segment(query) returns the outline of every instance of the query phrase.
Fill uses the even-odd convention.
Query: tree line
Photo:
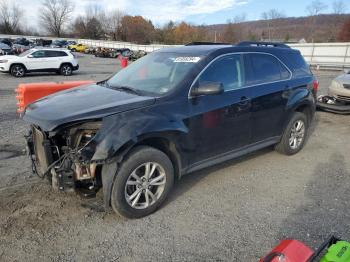
[[[161,27],[157,27],[149,20],[141,16],[131,16],[117,9],[106,11],[99,5],[87,5],[84,14],[73,17],[75,6],[71,0],[42,0],[39,17],[39,31],[25,26],[25,12],[15,1],[5,0],[0,0],[0,33],[7,34],[26,34],[35,35],[44,34],[59,37],[68,37],[94,39],[106,39],[131,42],[141,44],[159,43],[170,44],[182,44],[197,41],[211,41],[233,43],[245,40],[282,40],[287,41],[294,36],[292,31],[287,32],[283,40],[278,33],[279,24],[286,16],[282,10],[273,9],[261,13],[261,21],[264,28],[258,33],[247,26],[245,14],[236,16],[219,27],[203,25],[194,25],[184,22],[177,22],[170,21]],[[309,41],[317,41],[317,29],[320,15],[329,7],[320,0],[313,0],[306,8],[308,16],[305,28],[305,37]],[[334,25],[330,24],[332,36],[327,40],[331,41],[350,41],[350,20],[345,22],[335,19]],[[346,13],[347,7],[343,0],[337,0],[332,3],[332,13],[341,19],[341,15]],[[339,30],[339,22],[344,23],[343,29]]]

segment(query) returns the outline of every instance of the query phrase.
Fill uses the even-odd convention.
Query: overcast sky
[[[141,15],[152,20],[154,24],[159,26],[170,20],[179,21],[183,20],[197,24],[208,24],[223,23],[237,15],[244,13],[248,20],[256,20],[261,17],[261,13],[270,9],[274,8],[284,12],[288,16],[302,16],[306,15],[305,7],[313,0],[295,0],[291,1],[281,0],[69,0],[75,3],[75,14],[84,13],[85,7],[90,4],[97,4],[106,10],[109,10],[117,8],[131,15]],[[16,0],[26,11],[26,19],[31,26],[35,25],[37,20],[42,0]],[[331,11],[332,0],[324,0],[323,2],[329,5],[329,9],[324,12]],[[344,0],[345,4],[350,0]]]

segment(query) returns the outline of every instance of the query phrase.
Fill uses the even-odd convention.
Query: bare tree
[[[341,0],[337,0],[332,3],[332,5],[333,13],[338,15],[346,13],[347,6],[346,5],[344,1]]]
[[[3,33],[8,34],[18,33],[21,31],[21,27],[20,23],[23,19],[24,13],[22,9],[16,4],[14,3],[10,4],[8,0],[0,0],[0,29]]]
[[[284,13],[283,12],[276,9],[270,9],[269,11],[265,12],[262,13],[262,19],[266,21],[266,22],[267,27],[269,40],[270,42],[273,37],[275,27],[275,23],[277,19],[280,19],[285,17]]]
[[[311,2],[311,4],[306,7],[306,10],[310,16],[316,16],[320,14],[323,11],[329,7],[326,4],[319,0],[315,0]]]
[[[306,8],[306,10],[310,16],[310,33],[312,42],[314,42],[315,30],[316,21],[318,14],[319,16],[321,12],[328,8],[328,6],[321,1],[319,0],[313,0]]]
[[[123,12],[118,9],[114,9],[114,10],[104,13],[102,17],[101,18],[101,22],[105,30],[109,37],[113,40],[119,40],[121,36],[121,31],[122,19],[125,15]]]
[[[72,1],[68,0],[43,0],[43,6],[41,11],[40,20],[42,25],[47,31],[49,33],[58,37],[62,35],[65,26],[68,22],[71,15],[74,10],[74,5]]]

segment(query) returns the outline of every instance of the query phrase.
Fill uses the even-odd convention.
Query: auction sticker
[[[198,57],[177,57],[174,61],[174,63],[196,63],[202,58]]]

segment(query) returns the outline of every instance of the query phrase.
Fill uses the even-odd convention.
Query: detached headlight
[[[7,60],[0,60],[0,63],[7,63],[9,61]]]

